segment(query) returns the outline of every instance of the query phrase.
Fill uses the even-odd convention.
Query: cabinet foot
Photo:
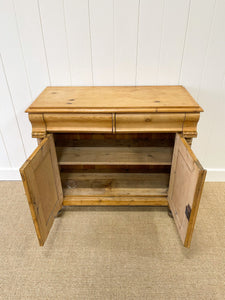
[[[173,218],[173,216],[172,212],[168,207],[168,216],[171,218]]]
[[[57,216],[56,214],[55,218],[60,217],[63,213],[63,209],[61,209],[57,212]]]

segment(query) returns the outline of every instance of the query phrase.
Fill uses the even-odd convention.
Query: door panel
[[[184,138],[183,139],[178,133],[176,136],[173,156],[169,188],[168,195],[168,202],[171,210],[180,236],[183,243],[185,247],[190,247],[193,232],[198,209],[206,174],[206,170],[204,170]]]
[[[20,171],[31,212],[39,243],[42,246],[47,238],[49,232],[53,223],[55,216],[62,206],[63,196],[60,176],[58,167],[53,135],[48,135],[39,145],[36,149],[20,169]]]

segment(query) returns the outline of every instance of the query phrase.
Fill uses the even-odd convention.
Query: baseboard
[[[19,174],[19,169],[17,168],[0,168],[0,180],[21,180],[20,173]]]
[[[207,172],[206,181],[223,182],[225,182],[225,169],[213,169],[209,168],[208,170],[207,168]]]
[[[18,168],[0,168],[0,180],[21,180],[20,174]],[[206,181],[217,181],[225,182],[225,169],[207,169],[207,174]]]

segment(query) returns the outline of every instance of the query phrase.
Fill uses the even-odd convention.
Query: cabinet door
[[[169,188],[168,195],[168,199],[169,205],[173,215],[175,223],[182,241],[185,247],[190,247],[193,232],[201,196],[205,179],[206,174],[206,170],[204,170],[191,149],[184,138],[183,139],[178,133],[176,136],[173,156]]]
[[[43,246],[46,240],[54,220],[54,218],[62,206],[63,196],[61,183],[55,148],[54,140],[52,135],[48,135],[40,144],[20,169],[20,171],[24,186],[30,209],[40,246]]]

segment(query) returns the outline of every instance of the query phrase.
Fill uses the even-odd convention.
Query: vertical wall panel
[[[66,31],[64,13],[64,4],[63,0],[39,0],[41,17],[42,25],[43,27],[44,41],[46,49],[48,64],[50,76],[51,85],[71,85],[71,78],[69,60],[68,52]]]
[[[25,62],[32,95],[32,99],[35,99],[46,86],[50,85],[47,66],[46,56],[43,41],[42,31],[41,26],[38,6],[38,2],[35,0],[22,0],[18,1],[14,1],[15,5],[16,17],[18,25],[24,57]]]
[[[137,85],[153,85],[157,84],[157,75],[159,60],[160,47],[162,24],[163,22],[164,0],[141,0],[140,5],[139,29],[138,38],[138,46],[137,69]]]
[[[191,4],[187,31],[183,58],[181,72],[180,83],[186,87],[192,95],[193,97],[197,98],[201,81],[209,38],[210,30],[214,13],[214,9],[216,0],[200,0],[198,1],[192,1]],[[199,12],[201,12],[201,21],[199,16]]]
[[[2,61],[0,56],[0,115],[0,128],[8,154],[10,162],[12,167],[19,167],[23,163],[26,158],[21,138],[21,134],[18,127],[16,116],[14,111],[11,97],[4,72],[4,69]]]
[[[192,95],[202,106],[205,111],[201,116],[198,128],[198,139],[194,139],[193,143],[193,147],[196,154],[205,165],[206,162],[204,158],[205,151],[204,148],[208,146],[203,141],[203,140],[207,141],[209,132],[210,123],[207,115],[210,111],[210,98],[206,95],[198,99],[199,91],[206,62],[207,55],[207,50],[211,42],[210,36],[213,18],[214,17],[215,5],[216,0],[202,0],[198,1],[192,1],[191,3],[189,19],[186,37],[184,53],[180,77],[180,84],[184,85]],[[199,11],[201,11],[201,23],[199,19]],[[204,5],[204,10],[201,9]]]
[[[33,139],[31,139],[31,126],[27,116],[24,112],[29,105],[32,101],[25,68],[24,61],[20,40],[18,36],[18,31],[16,22],[15,17],[15,13],[13,5],[11,1],[0,1],[0,33],[1,49],[2,59],[5,69],[7,79],[11,93],[16,114],[22,136],[24,147],[25,145],[26,154],[28,155],[32,152],[36,145],[36,141]],[[5,101],[2,98],[1,101]]]
[[[46,85],[148,85],[159,84],[168,85],[181,84],[185,86],[205,110],[201,116],[198,128],[199,136],[193,143],[193,148],[203,165],[211,170],[217,180],[225,175],[225,141],[224,137],[225,119],[225,41],[224,37],[225,19],[225,2],[221,0],[103,0],[0,0],[0,165],[0,178],[10,178],[10,173],[15,178],[18,174],[17,169],[36,146],[36,140],[31,138],[31,125],[24,111]]]
[[[124,0],[122,1],[118,0],[114,0],[114,11],[115,33],[115,53],[114,51],[115,59],[115,85],[136,85],[136,76],[137,42],[138,29],[139,13],[139,0]]]
[[[113,0],[89,0],[90,16],[91,38],[92,57],[93,67],[93,81],[94,85],[113,85],[114,83],[113,65],[114,61],[113,32]]]
[[[221,168],[225,169],[225,144],[224,133],[225,125],[224,121],[225,113],[225,43],[224,35],[225,21],[224,15],[225,9],[225,2],[221,0],[216,1],[216,7],[213,22],[206,59],[206,65],[204,70],[202,82],[199,95],[199,102],[205,107],[205,111],[202,117],[201,124],[201,129],[198,140],[195,146],[196,150],[201,152],[201,156],[203,156],[203,162],[207,168]]]
[[[165,1],[165,9],[164,13],[162,33],[161,42],[160,57],[158,69],[158,85],[173,85],[178,84],[179,80],[180,69],[182,61],[182,55],[184,46],[186,30],[187,23],[189,10],[189,0],[172,0],[168,1]]]
[[[7,151],[2,137],[1,130],[0,132],[0,164],[1,168],[5,168],[10,167],[10,163],[8,158]]]
[[[92,71],[91,52],[89,15],[89,11],[88,0],[65,0],[65,10],[66,28],[68,41],[70,62],[72,81],[72,85],[92,85]]]

